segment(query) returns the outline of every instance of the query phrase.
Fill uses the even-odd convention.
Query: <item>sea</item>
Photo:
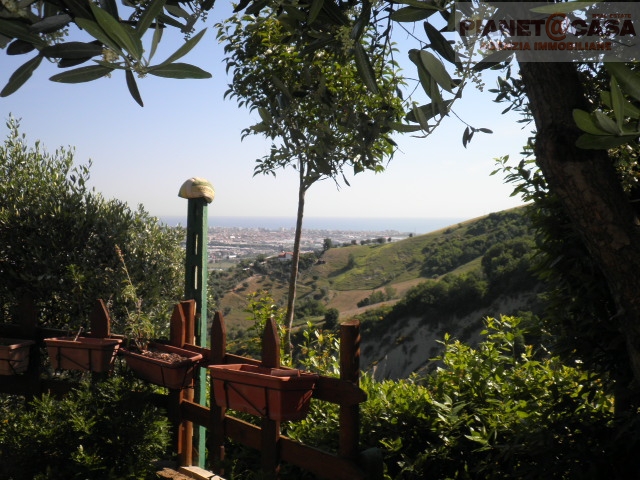
[[[371,218],[362,217],[305,217],[303,221],[303,230],[308,230],[386,232],[392,232],[421,234],[428,233],[457,224],[468,219],[460,218]],[[264,228],[270,230],[294,229],[296,221],[294,217],[257,217],[243,216],[238,217],[226,216],[208,218],[208,227]],[[170,226],[186,226],[187,220],[186,216],[182,217],[176,216],[159,216],[160,222]]]

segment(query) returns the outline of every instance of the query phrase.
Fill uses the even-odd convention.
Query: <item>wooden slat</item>
[[[364,473],[351,462],[324,451],[299,443],[281,435],[278,443],[281,460],[296,465],[323,478],[329,478],[337,480],[355,480],[365,478]],[[244,445],[257,450],[261,449],[261,428],[231,416],[227,415],[224,421],[224,430],[226,435],[232,439]],[[209,427],[209,409],[191,402],[182,402],[181,411],[185,419]]]
[[[180,407],[180,413],[183,419],[209,428],[210,416],[210,409],[189,400],[182,400]]]
[[[236,355],[227,353],[224,358],[223,364],[234,364],[241,363],[253,365],[261,365],[261,362],[258,360],[246,357]]]
[[[340,380],[357,386],[359,382],[360,368],[359,364],[360,356],[360,322],[355,320],[340,324]],[[341,402],[339,416],[339,455],[354,460],[357,458],[359,445],[360,423],[359,404],[346,404]]]
[[[364,402],[368,399],[366,393],[355,384],[331,377],[320,376],[314,389],[313,398],[338,404],[349,405],[356,405]]]
[[[356,466],[353,462],[315,448],[300,443],[285,437],[281,437],[280,444],[280,453],[282,460],[288,463],[294,464],[320,477],[335,480],[358,480],[367,478],[365,473]]]
[[[196,302],[193,298],[189,300],[181,301],[179,305],[183,313],[185,320],[184,329],[185,335],[185,339],[183,343],[195,344],[195,335]]]
[[[260,449],[261,457],[261,466],[262,472],[266,479],[276,479],[278,474],[280,465],[280,456],[278,450],[278,444],[281,437],[280,422],[272,420],[268,418],[262,418],[261,425],[261,445]]]
[[[269,368],[280,368],[281,359],[280,356],[280,340],[275,319],[272,315],[265,324],[262,340],[262,365]]]
[[[212,364],[223,364],[226,352],[226,328],[222,312],[216,311],[212,322],[211,331],[211,344],[212,346],[210,358]]]
[[[170,321],[170,344],[177,347],[182,347],[186,343],[185,332],[185,318],[184,313],[182,309],[179,305],[175,305]]]
[[[231,416],[226,416],[224,423],[225,434],[234,440],[246,446],[259,450],[261,443],[261,439],[260,428],[241,420]]]
[[[88,336],[96,338],[108,338],[111,334],[111,319],[106,305],[102,299],[97,299],[94,304],[94,306],[89,318],[90,326]]]

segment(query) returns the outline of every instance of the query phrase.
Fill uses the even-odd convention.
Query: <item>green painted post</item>
[[[208,258],[207,250],[208,240],[208,204],[213,200],[214,194],[213,188],[209,182],[200,178],[193,178],[186,181],[180,189],[179,196],[188,199],[188,204],[185,273],[185,300],[195,299],[196,305],[196,323],[195,327],[196,345],[204,347],[208,346],[207,332],[208,328],[207,315],[207,298]],[[196,464],[201,468],[205,468],[206,436],[206,429],[199,425],[194,431],[194,445]],[[201,368],[199,375],[195,380],[195,386],[194,399],[197,404],[206,405],[206,372]]]

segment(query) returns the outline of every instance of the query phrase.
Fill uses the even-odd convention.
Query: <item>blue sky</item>
[[[21,120],[21,129],[31,143],[38,139],[51,153],[61,146],[75,148],[75,162],[81,165],[92,159],[91,184],[106,197],[124,200],[134,207],[141,203],[153,216],[185,215],[186,201],[176,196],[182,182],[193,176],[205,177],[215,186],[216,198],[209,208],[210,216],[296,216],[297,180],[295,171],[279,171],[277,177],[267,176],[252,177],[255,160],[268,152],[269,142],[261,137],[240,138],[241,130],[257,121],[257,116],[237,107],[235,101],[222,99],[228,80],[222,60],[222,47],[217,42],[213,24],[228,12],[228,6],[219,2],[207,23],[208,31],[200,43],[183,61],[197,65],[214,74],[209,80],[170,80],[150,76],[137,81],[145,106],[141,108],[129,96],[122,73],[118,72],[112,78],[76,85],[51,83],[47,78],[60,71],[53,65],[43,64],[18,92],[0,100],[0,110],[4,121],[11,114]],[[473,126],[492,128],[493,135],[477,134],[465,150],[461,142],[464,126],[454,115],[446,119],[435,134],[424,140],[407,135],[394,137],[400,148],[382,174],[363,173],[349,179],[351,186],[338,189],[331,181],[317,182],[308,192],[305,215],[309,217],[367,217],[472,218],[522,204],[519,198],[510,196],[512,189],[500,175],[488,176],[495,167],[494,158],[508,154],[515,160],[529,133],[529,128],[522,129],[515,114],[499,115],[506,105],[492,103],[493,95],[468,88],[455,108],[457,114]],[[30,56],[10,57],[0,51],[0,87],[4,85],[13,71]],[[157,60],[162,60],[177,47],[166,34],[162,42],[167,50],[156,55]],[[401,59],[416,45],[399,41]],[[413,76],[409,61],[405,76]]]

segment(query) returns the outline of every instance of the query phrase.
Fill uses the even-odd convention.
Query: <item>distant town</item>
[[[292,252],[294,242],[295,228],[224,227],[210,227],[208,231],[208,255],[210,266],[214,268],[224,268],[243,259],[252,259],[261,255],[267,257],[282,255]],[[301,243],[301,252],[311,252],[322,249],[325,243],[325,239],[330,239],[334,246],[350,245],[354,244],[358,245],[370,242],[388,242],[397,241],[412,236],[412,233],[392,230],[378,231],[356,231],[303,229]]]

